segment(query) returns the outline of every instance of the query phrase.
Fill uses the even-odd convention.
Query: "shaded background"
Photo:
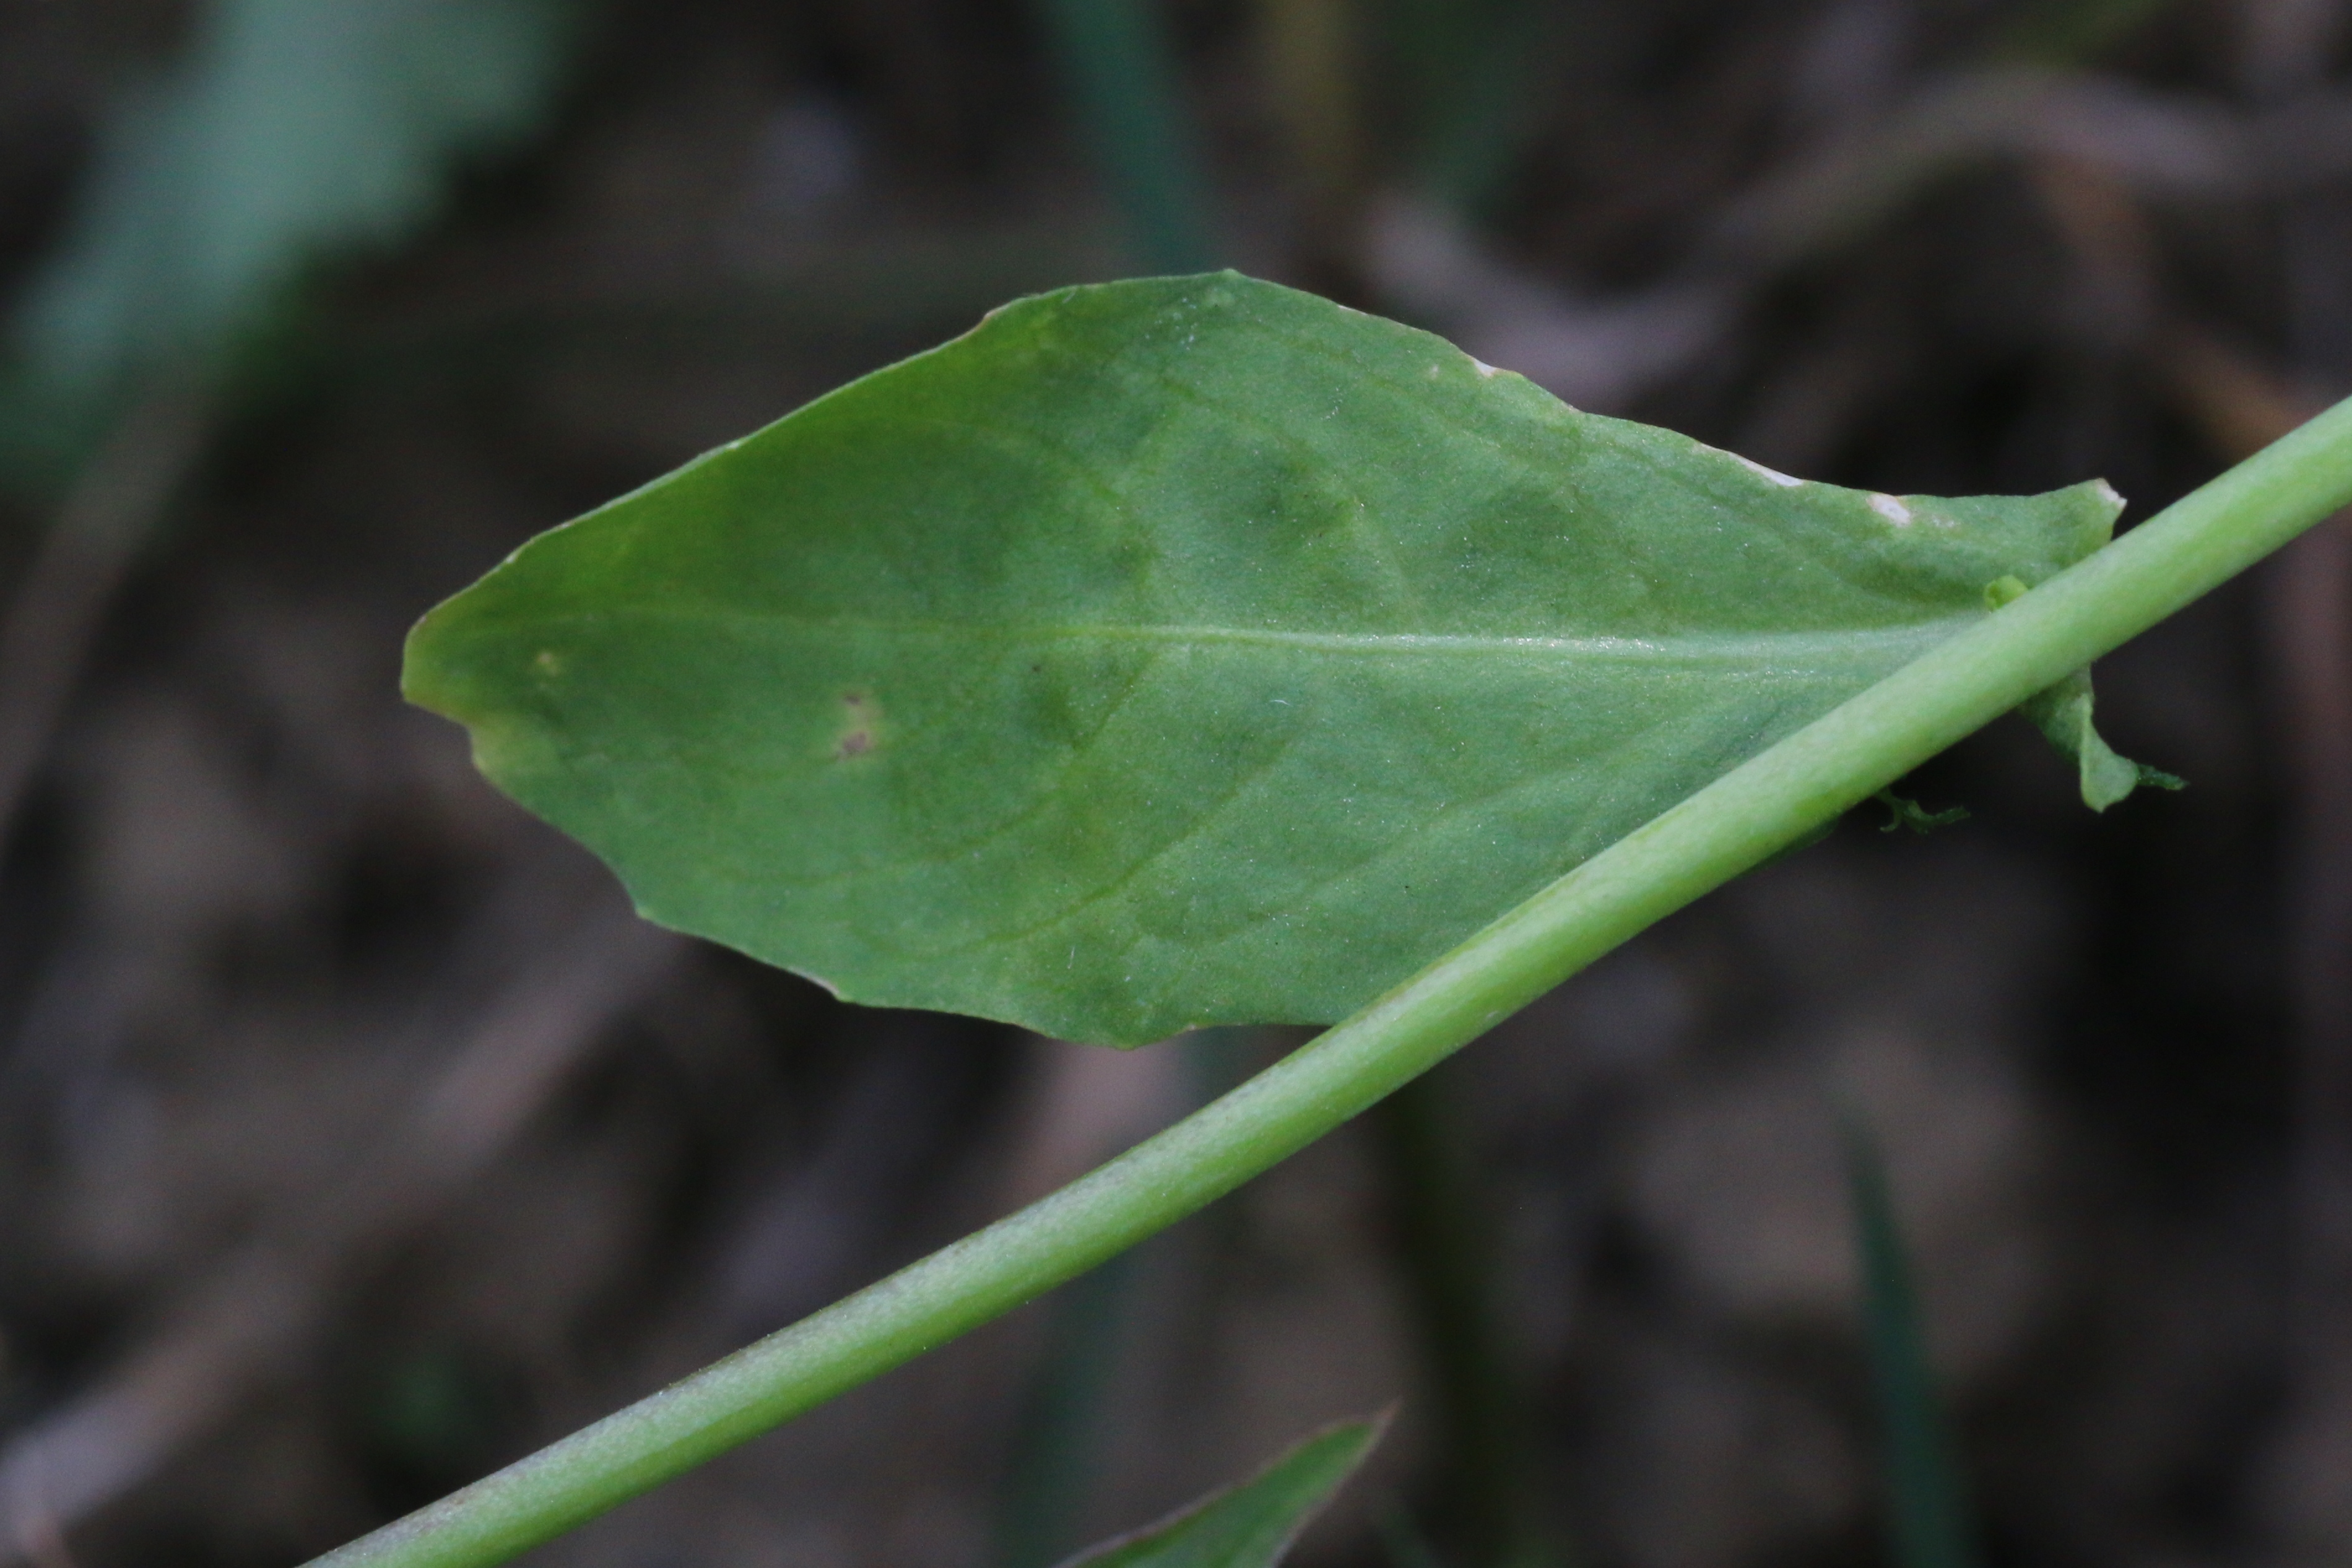
[[[0,0],[0,287],[11,324],[0,390],[0,1550],[37,1564],[289,1564],[570,1429],[1060,1182],[1295,1040],[1240,1032],[1120,1056],[952,1019],[848,1009],[795,979],[635,924],[603,873],[473,778],[457,732],[396,700],[404,627],[525,538],[1036,287],[1226,262],[1425,325],[1588,407],[1660,422],[1792,473],[1897,493],[2039,489],[2104,475],[2145,515],[2352,385],[2352,101],[2336,0]],[[1972,820],[1919,839],[1862,820],[1649,934],[1370,1117],[1116,1266],[539,1552],[543,1564],[1043,1564],[1249,1468],[1319,1422],[1404,1400],[1400,1431],[1302,1555],[1315,1563],[1702,1568],[1889,1560],[1837,1104],[1860,1107],[1882,1143],[1988,1563],[2341,1563],[2352,1553],[2352,549],[2334,524],[2101,665],[2106,732],[2192,787],[2090,816],[2038,739],[2008,720],[1924,770],[1913,791]]]

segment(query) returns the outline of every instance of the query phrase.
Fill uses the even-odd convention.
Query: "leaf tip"
[[[1063,1563],[1061,1568],[1178,1568],[1181,1563],[1214,1563],[1221,1568],[1273,1568],[1357,1469],[1390,1425],[1396,1408],[1393,1405],[1374,1416],[1335,1423],[1300,1440],[1246,1479],[1221,1489],[1158,1522],[1080,1552]]]

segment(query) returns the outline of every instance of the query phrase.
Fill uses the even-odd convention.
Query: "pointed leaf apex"
[[[1307,1437],[1244,1480],[1213,1493],[1157,1523],[1088,1550],[1066,1562],[1061,1568],[1271,1568],[1280,1563],[1298,1536],[1361,1464],[1391,1420],[1393,1409],[1373,1417],[1339,1423]]]

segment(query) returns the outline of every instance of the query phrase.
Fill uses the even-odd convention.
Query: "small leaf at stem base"
[[[1353,1473],[1383,1432],[1390,1418],[1385,1415],[1371,1420],[1343,1423],[1305,1439],[1248,1479],[1213,1494],[1155,1525],[1084,1552],[1061,1568],[1275,1568],[1307,1525]]]

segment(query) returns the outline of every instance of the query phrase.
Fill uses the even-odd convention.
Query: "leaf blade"
[[[1960,1478],[1927,1350],[1924,1321],[1910,1256],[1895,1215],[1885,1157],[1861,1112],[1846,1107],[1840,1115],[1840,1132],[1862,1290],[1863,1323],[1881,1429],[1881,1466],[1886,1489],[1895,1557],[1902,1568],[1975,1568],[1978,1563]]]
[[[1387,1416],[1373,1420],[1341,1423],[1304,1439],[1247,1479],[1212,1495],[1155,1525],[1090,1549],[1067,1561],[1061,1568],[1274,1568],[1301,1532],[1358,1468],[1386,1428]]]
[[[1007,306],[957,342],[868,377],[540,540],[423,622],[410,643],[411,697],[469,726],[487,774],[613,862],[650,916],[816,977],[854,999],[981,1013],[1068,1037],[1133,1044],[1206,1023],[1329,1022],[1684,795],[1987,613],[1988,582],[2038,582],[2104,543],[2119,502],[2101,485],[2022,498],[1886,497],[1798,482],[1670,433],[1581,413],[1421,332],[1227,273],[1070,289]]]

